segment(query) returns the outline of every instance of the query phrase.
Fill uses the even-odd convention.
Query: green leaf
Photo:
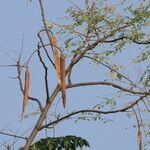
[[[53,138],[49,137],[36,142],[32,145],[31,145],[29,150],[34,150],[32,149],[37,150],[76,150],[78,148],[83,148],[84,146],[86,147],[90,147],[89,143],[84,139],[83,138],[70,135],[69,136],[61,137]],[[23,150],[23,148],[19,148],[18,150]]]

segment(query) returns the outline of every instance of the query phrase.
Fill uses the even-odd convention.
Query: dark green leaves
[[[53,138],[49,137],[45,139],[40,139],[42,140],[38,141],[31,146],[29,150],[76,150],[78,148],[82,149],[84,146],[89,147],[90,147],[88,142],[84,139],[83,138],[70,135],[69,136],[61,137]],[[21,150],[23,150],[23,148],[18,149]]]

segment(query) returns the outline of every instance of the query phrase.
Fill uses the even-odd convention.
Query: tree
[[[148,1],[142,1],[138,0],[138,3],[125,1],[111,2],[107,0],[99,1],[93,0],[83,0],[79,7],[75,3],[68,1],[72,4],[67,10],[67,15],[62,23],[55,23],[49,20],[45,13],[44,2],[43,0],[39,0],[39,3],[43,25],[42,29],[37,34],[38,39],[37,48],[31,55],[24,65],[21,62],[21,53],[19,58],[16,62],[17,76],[19,83],[20,89],[23,95],[22,119],[24,116],[28,100],[38,103],[39,109],[35,112],[39,114],[39,117],[31,133],[25,140],[24,150],[28,150],[39,131],[46,129],[50,129],[59,123],[76,115],[79,120],[88,120],[92,119],[97,121],[106,122],[110,120],[102,116],[104,115],[126,113],[129,118],[136,119],[137,137],[139,146],[139,150],[142,150],[143,144],[142,138],[146,140],[145,149],[149,142],[150,132],[148,128],[150,122],[142,116],[149,115],[150,105],[149,99],[150,93],[150,66],[148,63],[150,56],[149,46],[150,42],[148,30],[149,24],[148,20],[150,16],[150,6]],[[44,122],[49,116],[49,111],[54,109],[52,104],[57,102],[56,100],[61,93],[63,107],[65,109],[69,107],[67,104],[68,100],[66,93],[67,89],[73,89],[79,87],[84,88],[88,86],[92,89],[93,86],[108,87],[117,91],[116,97],[104,96],[100,102],[87,108],[69,112],[68,111],[65,115],[55,114],[50,115],[51,121],[44,123]],[[46,99],[44,104],[37,98],[29,95],[30,85],[30,71],[32,76],[31,64],[33,57],[38,57],[42,67],[43,76],[41,77],[44,81],[45,86],[44,88],[46,97],[45,95],[42,99]],[[94,69],[94,66],[100,67],[99,72],[103,77],[95,81],[94,77],[88,78],[84,75],[85,80],[79,82],[75,82],[79,79],[82,72],[82,68],[75,70],[75,66],[83,61]],[[50,94],[50,87],[52,80],[49,75],[54,72],[57,85],[53,88],[53,92]],[[138,66],[142,64],[141,72],[132,72],[133,66]],[[130,48],[136,45],[137,46],[133,57],[130,56]],[[124,59],[131,62],[131,64],[127,65],[121,62]],[[25,72],[25,87],[23,84],[24,70]],[[108,88],[106,93],[110,92]],[[129,60],[132,58],[133,61]],[[51,67],[49,64],[50,61]]]

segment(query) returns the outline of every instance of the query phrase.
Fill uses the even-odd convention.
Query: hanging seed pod
[[[139,150],[142,150],[142,133],[140,127],[138,127],[138,138]]]
[[[61,81],[60,76],[60,64],[59,53],[57,45],[57,41],[55,36],[51,36],[50,42],[51,40],[51,45],[53,53],[54,59],[56,70],[56,72],[59,85],[60,83],[60,79]]]
[[[26,69],[25,74],[25,81],[24,90],[23,101],[22,112],[22,116],[26,108],[28,101],[29,92],[30,84],[30,73],[28,69]]]
[[[60,86],[62,94],[63,107],[65,108],[66,104],[66,88],[65,75],[65,56],[66,55],[62,54],[60,56],[60,72],[61,82]]]

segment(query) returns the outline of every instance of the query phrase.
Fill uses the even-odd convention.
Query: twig
[[[141,102],[143,102],[148,112],[150,112],[150,108],[149,108],[144,100]]]
[[[46,54],[46,55],[53,66],[55,69],[55,64],[54,63],[50,57],[47,50],[45,45],[44,44],[42,39],[40,35],[40,33],[38,33],[38,36],[40,40],[41,45],[42,43],[42,47],[43,47]]]
[[[43,110],[43,108],[41,103],[39,99],[29,96],[28,98],[33,101],[37,102],[37,103],[39,106],[41,113]]]
[[[47,98],[46,96],[46,101],[48,101],[49,97],[49,93],[48,80],[48,69],[42,58],[40,51],[40,50],[37,51],[39,59],[45,71],[45,86],[46,94]]]
[[[89,56],[85,56],[83,57],[88,58],[101,64],[111,70],[119,75],[123,78],[127,80],[133,85],[134,84],[132,80],[123,75],[116,70],[109,66],[103,63],[102,61],[96,60],[93,58]]]
[[[27,140],[27,138],[25,137],[20,136],[13,134],[7,133],[0,131],[0,134],[3,134],[4,135],[13,137],[25,140]]]
[[[131,38],[133,37],[128,37],[122,36],[124,37],[120,37],[115,39],[103,41],[105,43],[111,43],[124,40],[124,39],[132,41],[134,43],[139,44],[143,45],[141,44],[147,45],[145,44],[150,44],[150,41],[138,41],[134,39]]]

